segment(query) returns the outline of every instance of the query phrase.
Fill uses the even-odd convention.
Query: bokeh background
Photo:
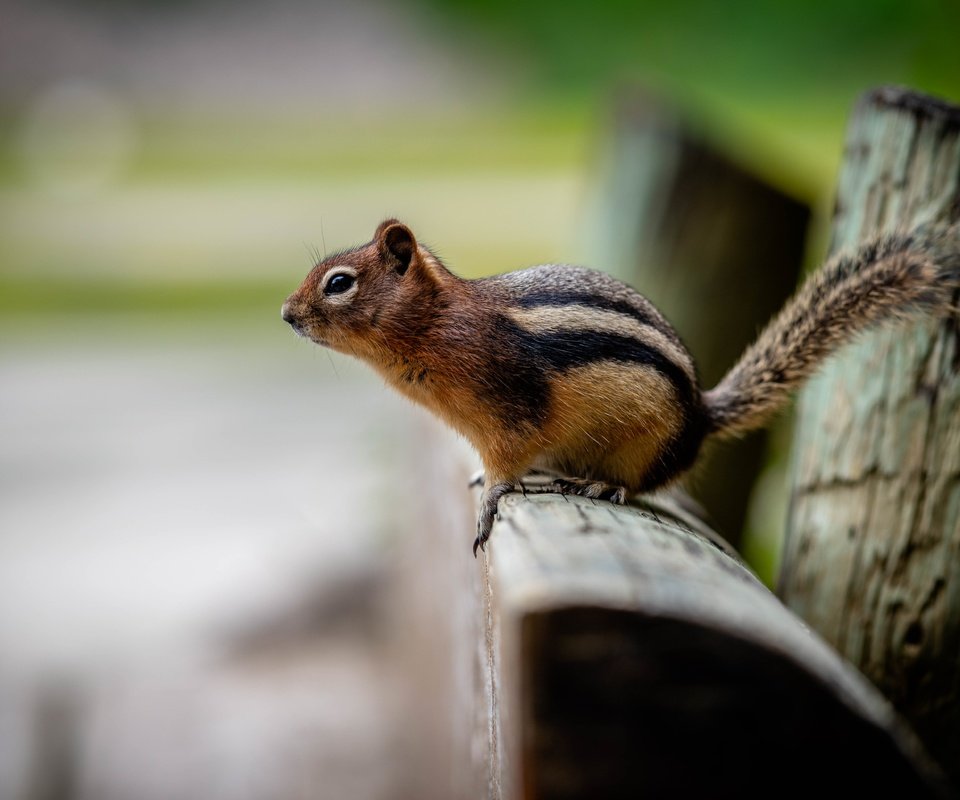
[[[472,0],[243,1],[0,0],[0,798],[451,797],[460,785],[452,742],[463,736],[447,703],[428,703],[430,685],[457,689],[444,631],[431,630],[458,586],[442,578],[443,561],[420,550],[424,525],[447,526],[451,558],[468,558],[470,499],[443,493],[469,471],[471,456],[423,414],[387,392],[363,367],[294,339],[279,318],[279,305],[321,253],[367,240],[381,218],[400,216],[462,275],[477,276],[553,259],[620,271],[595,259],[596,200],[616,95],[640,85],[675,103],[724,153],[818,212],[807,258],[819,259],[847,113],[859,92],[874,85],[896,83],[960,99],[960,6],[952,0],[729,0],[595,0],[591,2]],[[776,576],[782,455],[775,453],[743,545],[765,580]],[[457,508],[437,516],[438,501]]]

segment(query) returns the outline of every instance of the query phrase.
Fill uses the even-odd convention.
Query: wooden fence
[[[793,507],[781,583],[786,605],[762,585],[729,546],[678,495],[624,508],[577,498],[512,494],[504,498],[476,590],[475,611],[480,618],[475,707],[478,746],[475,753],[490,798],[606,798],[652,796],[733,797],[881,792],[884,796],[949,796],[958,776],[960,569],[960,342],[956,318],[873,335],[843,353],[805,394],[795,446]],[[960,110],[909,92],[886,89],[870,93],[857,106],[850,129],[834,227],[833,246],[854,242],[880,228],[923,220],[960,217]]]

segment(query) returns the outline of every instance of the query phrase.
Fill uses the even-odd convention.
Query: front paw
[[[484,551],[486,543],[490,536],[494,522],[497,517],[498,504],[501,497],[514,489],[514,484],[510,482],[500,482],[486,489],[483,495],[477,523],[477,535],[473,545],[473,553],[476,558],[478,548]]]
[[[482,511],[477,523],[477,534],[472,547],[472,553],[476,559],[478,548],[485,551],[485,547],[486,543],[489,538],[496,515],[486,515]]]

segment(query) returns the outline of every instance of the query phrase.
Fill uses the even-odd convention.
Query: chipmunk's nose
[[[282,319],[286,322],[291,325],[295,325],[295,318],[292,312],[291,307],[289,302],[284,302],[281,309],[281,313]]]

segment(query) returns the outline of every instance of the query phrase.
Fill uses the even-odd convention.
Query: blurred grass
[[[367,241],[379,220],[396,214],[412,224],[462,274],[478,276],[548,259],[572,258],[585,145],[583,113],[554,108],[533,112],[523,109],[498,115],[415,121],[397,125],[374,121],[324,123],[312,118],[241,120],[222,117],[137,120],[137,144],[133,156],[105,186],[76,194],[37,180],[23,156],[15,118],[5,117],[0,140],[0,311],[6,316],[37,313],[106,314],[133,310],[210,312],[254,309],[268,297],[271,315],[306,272],[317,254]]]
[[[736,98],[762,105],[782,99],[807,108],[821,100],[831,104],[877,82],[906,82],[935,93],[954,94],[960,87],[960,50],[957,46],[957,32],[960,28],[960,5],[953,0],[729,0],[721,4],[708,0],[565,0],[528,0],[520,5],[506,0],[419,0],[420,4],[446,17],[454,31],[464,29],[496,40],[507,53],[522,53],[541,85],[563,93],[593,93],[613,78],[649,80],[680,92]]]
[[[580,162],[586,110],[578,106],[556,104],[534,110],[509,107],[469,116],[432,114],[388,121],[375,117],[310,115],[272,117],[257,114],[196,117],[143,116],[137,119],[138,142],[135,155],[125,167],[123,178],[126,183],[160,182],[197,183],[262,180],[299,182],[372,176],[405,176],[425,171],[430,174],[482,172],[489,169],[531,171],[567,168]],[[9,113],[0,119],[0,182],[19,185],[27,177],[16,143],[18,119]]]
[[[24,147],[25,108],[0,107],[0,341],[41,343],[94,327],[105,337],[186,338],[190,347],[214,334],[250,347],[290,333],[279,321],[280,302],[297,286],[317,254],[367,241],[379,220],[396,215],[409,223],[460,275],[479,276],[546,261],[576,261],[611,270],[583,251],[587,189],[603,148],[614,100],[619,89],[639,82],[681,105],[715,144],[776,185],[827,209],[839,165],[846,119],[859,92],[883,83],[897,83],[960,100],[960,3],[949,0],[863,2],[859,0],[732,0],[724,5],[705,0],[622,0],[510,3],[505,0],[416,0],[435,17],[430,35],[452,50],[464,37],[487,48],[491,61],[513,78],[494,102],[412,109],[402,114],[326,108],[279,116],[259,107],[255,96],[242,114],[214,107],[202,114],[166,113],[137,97],[129,109],[134,145],[127,160],[101,184],[76,193],[58,186],[32,168]],[[749,560],[768,583],[776,575],[783,515],[786,436],[781,436],[772,465],[759,487],[744,548]]]
[[[136,144],[120,171],[96,191],[71,196],[38,180],[23,153],[23,108],[0,109],[0,305],[5,316],[41,311],[102,314],[128,309],[187,310],[250,308],[262,296],[284,295],[311,263],[307,253],[365,242],[379,220],[394,214],[411,223],[462,275],[481,275],[547,260],[594,262],[580,249],[585,188],[602,143],[616,87],[640,81],[683,105],[717,143],[746,165],[794,194],[827,206],[840,159],[845,120],[858,93],[882,82],[902,82],[945,96],[960,97],[960,5],[952,0],[866,1],[860,0],[736,0],[720,5],[704,0],[571,0],[562,4],[536,0],[518,5],[502,0],[413,0],[428,37],[463,55],[484,51],[489,65],[514,78],[493,103],[424,108],[386,115],[381,108],[308,108],[292,115],[272,115],[252,102],[243,112],[180,116],[139,101],[131,112]]]
[[[892,80],[960,97],[960,5],[947,0],[831,2],[736,0],[722,6],[703,0],[668,3],[656,0],[510,4],[504,0],[417,0],[439,41],[481,43],[493,63],[507,64],[517,78],[496,103],[445,111],[442,106],[386,116],[379,110],[306,109],[295,115],[270,115],[252,105],[242,113],[215,111],[186,118],[138,103],[133,121],[135,147],[120,171],[96,191],[74,196],[37,180],[24,156],[22,108],[0,110],[0,312],[7,316],[40,311],[102,314],[137,309],[208,311],[252,308],[264,296],[274,305],[310,266],[309,252],[346,247],[366,240],[379,220],[395,214],[409,222],[462,274],[476,276],[549,260],[594,262],[581,250],[585,189],[602,143],[616,87],[639,80],[684,105],[713,140],[743,163],[793,193],[826,207],[840,160],[844,122],[859,91]]]
[[[564,102],[593,105],[594,116],[602,115],[612,87],[640,83],[687,107],[729,152],[774,182],[799,195],[822,198],[831,192],[841,154],[844,127],[853,103],[862,92],[879,85],[897,84],[956,101],[960,100],[960,3],[955,0],[729,0],[723,3],[704,0],[532,0],[519,4],[504,0],[417,0],[419,5],[445,21],[450,39],[465,35],[492,43],[508,58],[520,59],[531,75],[526,90],[540,97],[562,98]]]
[[[80,278],[52,281],[44,281],[23,277],[4,277],[0,278],[0,313],[9,321],[18,315],[42,313],[58,315],[106,315],[135,312],[172,312],[202,315],[211,312],[249,313],[267,309],[279,319],[279,305],[293,287],[279,279],[270,281],[249,279],[241,282],[226,282],[222,280],[205,280],[192,283],[131,280],[127,278],[111,279],[98,278],[90,279]]]
[[[522,103],[451,118],[424,118],[387,125],[377,120],[324,122],[317,118],[252,119],[156,117],[136,120],[137,142],[131,158],[109,182],[93,191],[71,195],[36,179],[22,155],[16,118],[5,116],[0,132],[0,311],[8,317],[34,313],[105,314],[140,310],[209,312],[251,310],[268,301],[271,313],[312,264],[315,254],[367,241],[379,220],[392,215],[406,220],[461,275],[478,276],[551,260],[578,261],[610,270],[617,265],[597,264],[582,248],[586,191],[609,118],[608,96],[593,103]],[[745,108],[736,114],[700,109],[704,128],[750,167],[803,196],[827,196],[840,155],[843,119],[813,115],[805,121],[821,134],[791,151],[789,109]]]
[[[160,120],[147,124],[144,156],[133,165],[131,179],[177,178],[187,180],[231,179],[237,177],[299,180],[404,176],[421,174],[480,173],[490,170],[527,173],[571,168],[580,163],[584,116],[581,110],[558,106],[534,112],[507,108],[499,114],[445,117],[439,115],[396,120],[396,124],[348,119],[284,119],[260,128],[245,123],[238,132],[236,124],[221,120],[205,122],[200,138],[195,127],[185,129]]]

